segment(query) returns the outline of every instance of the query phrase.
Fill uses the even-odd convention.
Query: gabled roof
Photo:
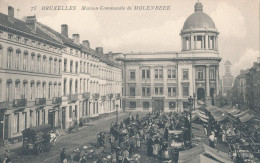
[[[27,35],[27,37],[30,36],[35,38],[33,39],[39,39],[44,42],[47,42],[55,44],[57,46],[63,46],[61,42],[59,42],[48,35],[40,29],[36,27],[36,32],[35,32],[30,28],[26,25],[25,21],[20,20],[15,18],[11,19],[10,18],[9,16],[2,13],[0,13],[0,27],[5,28],[11,30],[13,30],[21,34]]]

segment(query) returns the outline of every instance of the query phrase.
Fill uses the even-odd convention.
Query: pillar
[[[216,66],[216,71],[215,69],[216,73],[216,95],[220,94],[219,93],[219,68],[220,67]]]
[[[194,36],[195,43],[194,44],[194,49],[198,49],[197,44],[197,36]]]
[[[205,49],[208,50],[208,34],[206,34],[205,37]]]
[[[210,93],[209,84],[209,65],[206,65],[206,96],[209,97],[210,97]]]
[[[205,36],[202,36],[202,44],[201,48],[204,49],[205,47]]]
[[[195,44],[197,43],[194,43],[195,37],[197,36],[192,35],[191,38],[191,50],[195,49]]]

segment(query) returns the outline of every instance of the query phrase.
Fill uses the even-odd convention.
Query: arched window
[[[40,94],[41,90],[40,91],[41,87],[41,82],[38,80],[36,83],[36,96],[34,97],[39,98],[40,98]]]
[[[61,82],[59,82],[58,85],[57,96],[60,97],[61,86]]]
[[[23,58],[23,70],[27,70],[28,68],[28,51],[24,51]]]
[[[3,48],[1,44],[0,45],[0,67],[2,67],[3,57]]]
[[[42,83],[42,86],[43,98],[46,98],[46,82],[44,80]]]
[[[41,55],[39,53],[37,56],[37,72],[41,72]]]
[[[20,67],[20,60],[21,56],[20,53],[21,55],[21,50],[19,49],[16,50],[15,63],[15,69],[19,69]]]
[[[35,53],[31,53],[31,69],[29,70],[34,71],[35,71]]]
[[[42,69],[42,72],[46,72],[46,55],[43,55]]]
[[[49,57],[49,65],[48,63],[49,67],[49,73],[53,72],[52,71],[52,57]]]
[[[7,50],[7,68],[12,68],[12,64],[13,52],[13,48],[11,47],[10,46]]]
[[[48,99],[51,99],[52,98],[51,93],[52,95],[52,82],[50,80],[48,90]]]
[[[6,94],[6,101],[11,101],[12,99],[12,80],[10,79],[7,80]]]
[[[15,99],[20,99],[21,98],[20,95],[20,81],[18,78],[15,82]]]
[[[56,68],[57,64],[56,65],[57,61],[57,58],[54,58],[54,67],[53,65],[54,69],[54,72],[52,73],[56,74],[56,72],[57,66]]]
[[[22,97],[21,95],[22,99],[26,99],[27,97],[28,83],[29,82],[25,79],[24,81],[23,79],[23,84],[22,93]]]
[[[31,100],[35,98],[35,87],[34,89],[35,85],[34,87],[35,83],[33,79],[30,84],[30,98]]]

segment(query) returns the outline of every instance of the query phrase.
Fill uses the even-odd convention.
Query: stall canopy
[[[247,111],[244,111],[236,115],[233,115],[238,118],[239,118],[246,115],[247,113],[248,115],[249,110],[245,110]]]
[[[245,123],[249,121],[254,118],[254,115],[247,114],[243,116],[238,119],[243,123]]]
[[[202,144],[188,150],[182,151],[179,152],[179,156],[178,163],[206,163],[204,162],[211,163],[217,163],[221,162],[228,163],[233,163],[228,154],[217,150],[208,146],[204,144]]]

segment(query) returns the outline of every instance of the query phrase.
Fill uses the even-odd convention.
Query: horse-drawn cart
[[[24,152],[36,152],[34,153],[39,154],[43,151],[49,151],[52,145],[50,141],[51,139],[50,133],[51,129],[52,129],[50,125],[46,124],[45,125],[41,125],[29,128],[26,129],[22,131],[23,137],[23,144],[22,149],[23,147]]]

